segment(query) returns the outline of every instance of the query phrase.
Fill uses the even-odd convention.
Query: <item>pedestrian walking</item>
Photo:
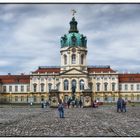
[[[82,103],[81,98],[79,102],[80,108],[82,107]]]
[[[63,101],[60,101],[58,106],[59,116],[60,118],[64,118],[64,106],[62,102]]]

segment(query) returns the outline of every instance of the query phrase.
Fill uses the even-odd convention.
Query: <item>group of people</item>
[[[41,108],[44,108],[50,105],[51,104],[47,101],[43,101],[42,99],[41,104]]]
[[[81,108],[83,104],[81,100],[72,100],[71,102],[70,98],[67,102],[67,107],[70,108],[70,104],[74,109],[75,105],[78,109],[79,106]]]
[[[126,107],[127,101],[123,99],[120,97],[119,96],[117,103],[117,112],[120,112],[118,111],[122,112],[126,112]]]
[[[120,112],[118,111],[122,112],[126,112],[126,107],[127,101],[123,99],[120,97],[119,99],[118,97],[117,106],[117,112]],[[64,118],[64,105],[62,101],[60,101],[58,107],[59,114],[60,118]],[[71,103],[73,107],[78,104],[75,104],[78,102],[72,102],[74,101],[70,102],[69,99],[67,103],[68,107],[68,109]],[[96,108],[98,107],[98,100],[95,100],[93,103],[93,107]],[[80,99],[79,104],[80,108],[82,106],[82,102]]]

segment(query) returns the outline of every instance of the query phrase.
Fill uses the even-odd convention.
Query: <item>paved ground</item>
[[[65,109],[65,118],[63,119],[59,119],[57,109],[52,109],[48,108],[43,109],[35,107],[19,107],[1,106],[0,111],[0,136],[140,136],[140,106],[132,107],[128,107],[128,112],[124,113],[118,113],[116,112],[116,108],[113,106],[101,106],[97,109],[89,108],[77,108]]]

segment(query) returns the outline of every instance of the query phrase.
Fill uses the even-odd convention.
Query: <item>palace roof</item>
[[[60,73],[60,67],[54,66],[45,66],[43,67],[44,66],[40,67],[35,71],[31,73]]]
[[[140,74],[132,74],[126,73],[128,74],[119,74],[119,83],[136,83],[140,82]]]
[[[88,72],[91,73],[114,73],[117,72],[113,70],[109,67],[111,66],[88,66]],[[32,72],[33,74],[36,73],[60,73],[60,67],[56,66],[40,66],[36,71]]]
[[[26,84],[30,83],[30,76],[28,75],[0,75],[0,83],[5,84]]]
[[[117,71],[114,71],[114,70],[109,67],[111,66],[88,66],[88,72],[91,73],[115,73]]]

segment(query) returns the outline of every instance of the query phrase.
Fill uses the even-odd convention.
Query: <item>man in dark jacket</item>
[[[122,113],[123,111],[123,99],[120,97],[119,96],[117,103],[117,112],[119,112],[119,109]]]
[[[64,118],[64,107],[62,102],[60,102],[58,106],[58,109],[60,118]]]

